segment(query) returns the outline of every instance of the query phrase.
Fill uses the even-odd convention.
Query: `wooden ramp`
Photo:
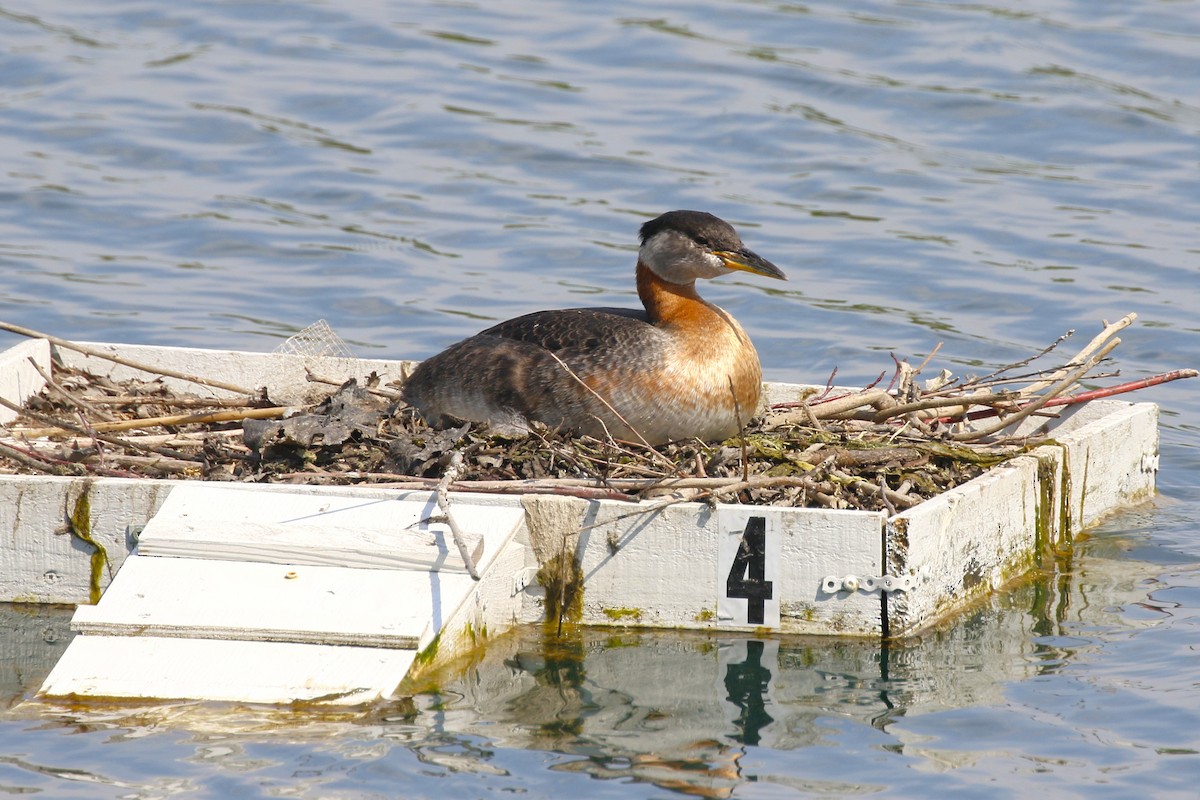
[[[40,689],[46,697],[183,698],[270,703],[314,702],[355,705],[389,695],[404,678],[422,651],[435,652],[439,637],[456,618],[459,627],[475,623],[479,603],[470,603],[481,585],[470,576],[445,523],[429,521],[440,513],[433,499],[386,499],[263,491],[250,487],[197,483],[177,486],[140,534],[136,552],[127,559],[97,606],[79,606],[71,626],[79,633]],[[523,523],[521,509],[455,503],[453,512],[481,575],[493,564]]]

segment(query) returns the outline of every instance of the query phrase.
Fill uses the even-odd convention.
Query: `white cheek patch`
[[[704,275],[704,277],[715,277],[733,271],[725,264],[724,260],[714,254],[705,252],[703,256],[711,271],[711,274]]]
[[[726,274],[731,271],[719,257],[707,252],[700,251],[695,245],[676,234],[661,233],[644,242],[639,253],[640,260],[665,280],[682,283],[699,278],[711,278]]]

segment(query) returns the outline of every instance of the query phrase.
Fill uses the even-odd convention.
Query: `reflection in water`
[[[1026,753],[1033,734],[1003,723],[1013,716],[1013,692],[1028,691],[1033,676],[1075,685],[1091,654],[1108,645],[1104,630],[1151,629],[1168,618],[1155,600],[1161,566],[1129,560],[1123,539],[1086,541],[1084,556],[1062,556],[1051,569],[921,640],[903,643],[799,637],[749,638],[722,634],[565,628],[563,634],[533,626],[493,640],[473,663],[431,677],[437,690],[360,710],[319,711],[182,703],[132,708],[48,708],[29,703],[10,713],[6,726],[34,717],[40,735],[71,732],[76,748],[95,741],[94,755],[8,760],[6,768],[45,781],[89,781],[112,786],[207,786],[206,774],[314,788],[345,772],[379,773],[387,791],[426,796],[458,791],[473,795],[531,780],[526,790],[545,795],[544,781],[596,779],[616,791],[632,782],[691,796],[725,799],[747,783],[773,783],[801,790],[847,795],[897,787],[896,766],[943,771],[979,761],[978,746],[952,732],[943,742],[917,732],[940,715],[991,737],[986,753]],[[3,645],[20,648],[2,663],[17,663],[26,689],[44,676],[60,649],[54,618],[10,609],[4,619],[17,631]],[[134,779],[102,758],[112,744],[147,755],[174,778]],[[1062,718],[1079,705],[1078,689],[1065,709],[1052,708],[1050,733],[1062,734]],[[862,762],[847,783],[846,758]],[[539,754],[533,777],[523,753]],[[28,776],[10,785],[37,785]],[[1140,620],[1121,609],[1139,609]]]
[[[899,643],[790,637],[765,639],[685,632],[570,630],[557,639],[552,631],[526,630],[495,642],[480,662],[444,683],[442,696],[457,695],[446,725],[487,736],[496,746],[543,749],[573,756],[553,769],[587,773],[598,778],[623,777],[697,796],[726,797],[745,780],[756,780],[745,759],[758,748],[789,751],[829,747],[837,727],[850,721],[883,733],[880,749],[908,759],[948,758],[913,741],[897,724],[908,718],[957,709],[1004,708],[1008,684],[1071,668],[1076,656],[1100,645],[1078,633],[1113,611],[1090,606],[1091,583],[1104,561],[1062,555],[1055,570],[1046,571],[953,624],[912,642]],[[1143,598],[1139,581],[1125,573],[1103,589],[1107,597]],[[830,776],[801,775],[809,788],[849,791]],[[979,711],[981,725],[990,712]],[[1140,565],[1147,574],[1158,567]]]
[[[768,714],[766,697],[772,676],[771,670],[764,662],[764,652],[768,643],[758,640],[745,640],[738,649],[744,650],[744,660],[726,664],[724,683],[727,693],[726,699],[739,709],[735,723],[736,731],[732,736],[734,741],[749,745],[759,745],[761,730],[775,720]],[[777,652],[778,646],[773,641],[771,650]]]

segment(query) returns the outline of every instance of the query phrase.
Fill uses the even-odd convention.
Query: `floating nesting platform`
[[[582,625],[718,630],[744,635],[809,634],[900,638],[918,634],[1033,568],[1103,516],[1153,496],[1158,457],[1157,405],[1097,399],[1037,425],[1050,442],[900,513],[695,503],[626,502],[543,495],[449,493],[465,547],[457,547],[432,493],[367,487],[292,486],[100,477],[0,475],[0,601],[79,604],[72,626],[78,633],[40,691],[43,697],[192,698],[271,703],[362,703],[390,695],[427,669],[447,664],[515,626],[545,621],[548,609]],[[387,380],[400,378],[414,363],[107,344],[89,346],[130,361],[251,387],[268,386],[274,401],[294,406],[314,402],[330,393],[307,379],[309,372],[339,381],[375,373]],[[116,380],[157,377],[109,360],[30,339],[0,354],[0,396],[18,405],[43,389],[52,360]],[[804,387],[768,383],[767,402],[793,400]],[[196,391],[192,384],[170,377],[161,379],[180,390]],[[461,555],[465,550],[478,573],[475,581]]]

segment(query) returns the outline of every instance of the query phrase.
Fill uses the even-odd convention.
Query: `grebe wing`
[[[608,308],[577,308],[536,312],[502,322],[476,335],[482,337],[494,337],[530,343],[549,351],[561,354],[565,351],[585,351],[607,346],[651,327],[644,309]]]
[[[578,378],[599,377],[602,373],[613,379],[642,359],[655,360],[656,342],[664,334],[646,321],[645,311],[626,309],[569,309],[537,312],[500,323],[450,347],[422,363],[405,384],[405,398],[435,427],[449,420],[486,420],[499,431],[510,432],[526,428],[533,419],[555,427],[569,420],[584,422],[571,427],[593,430],[592,415],[606,414],[603,405],[562,368],[565,363]]]

